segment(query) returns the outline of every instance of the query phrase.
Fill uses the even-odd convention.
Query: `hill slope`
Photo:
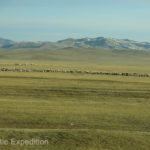
[[[62,62],[67,62],[68,64],[72,62],[83,64],[81,63],[107,64],[137,64],[150,64],[150,51],[140,50],[112,50],[104,48],[68,48],[48,50],[42,49],[35,49],[27,48],[25,49],[19,49],[9,50],[1,49],[0,52],[0,60],[13,60],[17,61],[18,59],[19,63],[21,60],[28,61],[47,61],[51,62],[53,61]]]

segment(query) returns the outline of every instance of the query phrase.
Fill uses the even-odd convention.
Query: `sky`
[[[16,41],[56,41],[68,38],[73,38],[96,37],[107,37],[123,39],[130,39],[140,41],[145,41],[150,42],[150,0],[0,0],[0,37],[10,39]]]

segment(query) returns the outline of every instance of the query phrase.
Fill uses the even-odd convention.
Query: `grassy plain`
[[[22,149],[31,150],[93,150],[150,150],[150,77],[133,77],[113,76],[99,75],[81,74],[59,73],[37,73],[29,72],[25,73],[21,72],[0,72],[0,139],[9,139],[13,138],[20,139],[29,139],[33,138],[44,139],[49,139],[49,145],[42,146],[36,145],[32,146],[6,145],[0,145],[0,149],[5,150],[10,149],[18,150]],[[97,65],[87,64],[80,65],[71,63],[68,65],[51,62],[35,66],[28,66],[26,67],[47,68],[58,68],[68,69],[72,68],[76,70],[95,70],[110,71],[114,70],[120,72],[125,72],[125,70],[129,72],[148,72],[148,67],[120,66],[116,67],[112,65]],[[1,63],[1,67],[16,67],[8,63]]]
[[[0,143],[0,150],[150,150],[150,77],[117,76],[97,75],[88,74],[54,73],[22,72],[0,72],[0,139],[10,140],[11,138],[22,139],[48,139],[49,145],[40,146],[40,145],[27,146],[11,145],[4,145]],[[150,51],[124,51],[101,49],[83,49],[67,48],[65,49],[56,50],[30,49],[0,50],[0,68],[54,69],[63,70],[101,71],[106,72],[150,73],[149,66]],[[32,63],[36,65],[13,65],[20,64]]]

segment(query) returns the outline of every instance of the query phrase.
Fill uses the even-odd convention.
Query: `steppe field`
[[[0,0],[0,150],[150,150],[150,0],[47,0]]]
[[[0,150],[150,150],[150,77],[145,77],[110,75],[89,74],[75,73],[49,72],[23,72],[1,71],[0,74],[0,139],[9,140],[9,145],[0,144]],[[150,73],[149,67],[148,63],[139,65],[134,64],[130,65],[125,63],[121,65],[111,64],[111,63],[104,65],[104,63],[78,63],[68,62],[28,61],[29,62],[33,62],[37,65],[26,66],[22,65],[18,66],[14,65],[17,63],[25,63],[21,61],[1,60],[0,63],[0,68],[12,68],[45,69],[49,68],[53,69],[70,70],[81,70],[115,72],[125,72]],[[50,143],[43,145],[14,145],[10,144],[10,139],[23,140],[37,139],[44,140],[48,140]]]

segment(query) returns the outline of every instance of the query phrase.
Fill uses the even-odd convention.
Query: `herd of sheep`
[[[69,73],[75,73],[86,74],[90,74],[105,75],[113,75],[126,76],[130,76],[145,77],[150,77],[150,75],[146,73],[142,74],[138,73],[125,73],[109,72],[102,72],[94,71],[96,72],[92,71],[84,71],[68,70],[60,70],[46,69],[40,70],[42,69],[20,69],[16,68],[12,69],[8,68],[0,68],[0,71],[7,72],[5,71],[18,72],[54,72]]]

